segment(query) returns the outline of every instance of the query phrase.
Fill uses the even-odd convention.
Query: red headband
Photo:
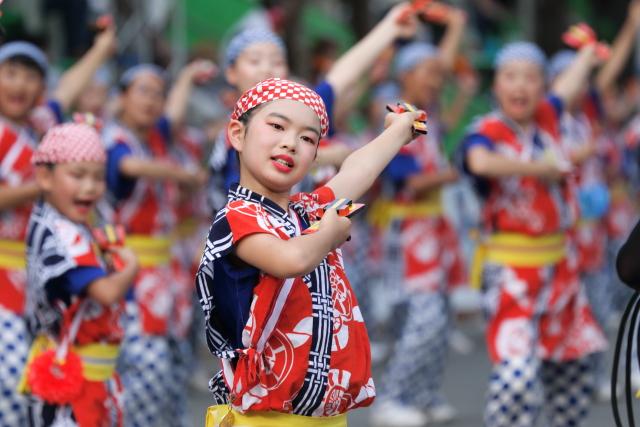
[[[300,84],[286,80],[277,78],[273,78],[261,82],[246,92],[238,101],[235,106],[231,119],[238,120],[240,116],[251,109],[261,104],[278,99],[289,99],[298,101],[310,107],[316,114],[320,120],[321,130],[321,137],[326,136],[328,130],[329,122],[324,102],[320,96],[312,90]]]
[[[66,123],[54,127],[46,133],[32,159],[32,163],[36,164],[51,163],[95,162],[106,163],[106,153],[101,141],[100,134],[92,127],[85,124],[77,123]]]

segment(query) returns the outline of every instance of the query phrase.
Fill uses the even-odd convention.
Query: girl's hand
[[[564,180],[571,171],[568,169],[562,169],[550,163],[540,163],[541,170],[540,177],[546,181],[550,183],[558,183]]]
[[[318,233],[322,231],[333,233],[333,239],[331,251],[336,249],[346,242],[350,235],[351,220],[346,217],[339,217],[335,209],[327,209],[319,223]]]
[[[393,6],[383,19],[384,23],[390,27],[390,30],[394,32],[397,38],[401,38],[408,39],[413,37],[417,31],[418,21],[416,14],[411,11],[411,7],[409,2],[403,2]]]
[[[116,38],[117,28],[112,17],[103,16],[98,19],[102,19],[104,27],[94,38],[94,47],[104,54],[107,58],[116,53],[118,47]]]
[[[395,127],[406,130],[403,133],[404,143],[406,144],[421,135],[418,133],[413,133],[413,122],[419,119],[421,115],[421,112],[406,112],[401,114],[392,113],[388,113],[385,117],[385,121],[384,125],[385,129]]]
[[[215,77],[218,73],[218,69],[214,63],[208,60],[200,59],[195,59],[190,63],[185,66],[182,72],[186,75],[188,79],[198,84],[203,84]]]
[[[108,250],[119,258],[124,264],[126,269],[130,269],[132,271],[134,278],[137,274],[139,269],[139,264],[137,256],[132,249],[127,247],[123,247],[113,246]]]

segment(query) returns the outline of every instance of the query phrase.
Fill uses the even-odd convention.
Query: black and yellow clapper
[[[362,211],[365,205],[363,204],[353,203],[351,199],[341,198],[340,199],[336,199],[332,202],[326,205],[317,212],[317,217],[321,219],[326,209],[336,209],[338,216],[350,218]],[[301,233],[303,234],[311,234],[317,231],[319,226],[319,221],[312,222],[310,226]]]

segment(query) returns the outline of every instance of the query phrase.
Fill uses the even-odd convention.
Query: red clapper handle
[[[410,104],[402,102],[400,102],[395,106],[389,104],[385,107],[389,111],[398,114],[404,113],[408,111],[415,112],[420,112],[421,114],[418,120],[413,122],[413,130],[415,133],[426,134],[428,132],[426,123],[427,119],[426,112],[419,110],[414,106]]]
[[[316,216],[321,219],[327,209],[335,209],[339,216],[350,218],[362,211],[362,208],[366,205],[362,204],[352,203],[351,199],[341,199],[337,199],[317,211]],[[302,232],[302,234],[311,234],[317,231],[319,227],[319,221],[312,223],[307,229]],[[349,241],[350,237],[346,240]]]
[[[397,23],[401,23],[407,20],[411,15],[415,15],[421,13],[425,8],[433,0],[414,0],[398,17],[396,21]]]
[[[93,236],[100,249],[104,253],[109,252],[111,248],[124,246],[125,236],[124,228],[121,226],[115,226],[111,224],[108,224],[102,227],[93,228]],[[118,256],[111,252],[112,266],[114,271],[121,271],[125,266],[123,261]]]
[[[585,23],[580,23],[570,27],[562,36],[563,42],[574,49],[579,49],[590,44],[596,44],[596,55],[602,60],[607,60],[611,55],[610,48],[605,44],[597,42],[597,36],[594,30]]]

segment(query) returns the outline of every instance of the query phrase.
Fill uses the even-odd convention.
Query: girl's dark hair
[[[248,110],[241,115],[237,120],[244,125],[245,129],[244,134],[246,135],[249,125],[253,117],[256,113],[264,104],[260,104]],[[240,159],[239,154],[237,151],[235,153],[236,161],[239,168],[240,163]]]
[[[249,123],[250,125],[251,120],[256,113],[264,104],[260,104],[243,113],[238,119],[245,127],[245,134],[246,134],[248,127]]]
[[[4,63],[15,65],[19,65],[24,67],[30,70],[36,71],[40,76],[43,80],[45,77],[45,72],[40,66],[37,62],[30,57],[26,55],[19,54],[11,57],[7,59]]]

